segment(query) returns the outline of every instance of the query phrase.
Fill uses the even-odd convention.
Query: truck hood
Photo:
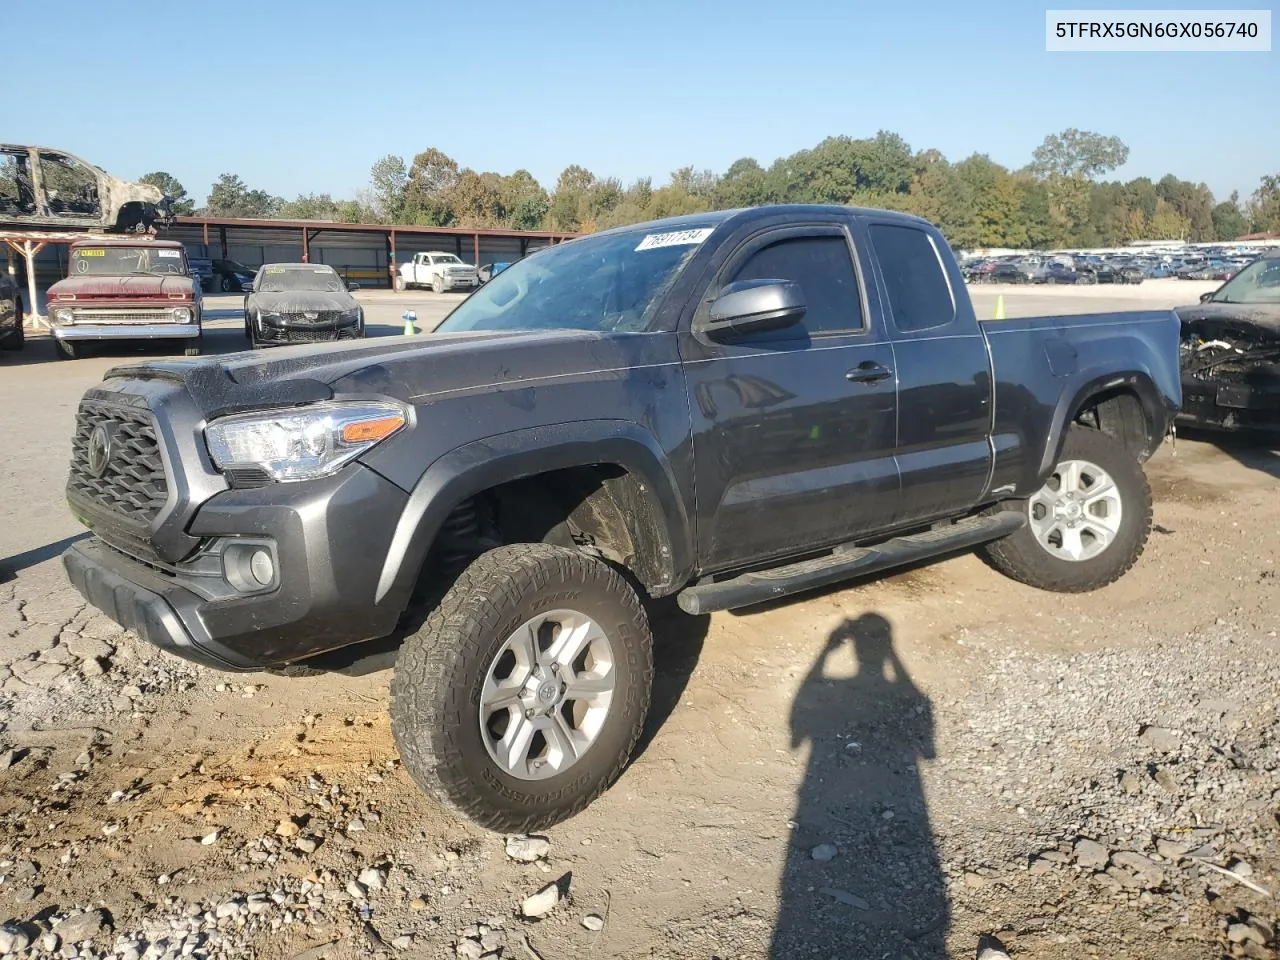
[[[1238,325],[1259,327],[1280,335],[1280,304],[1242,304],[1215,302],[1206,302],[1174,309],[1184,327],[1208,325]]]
[[[61,295],[72,295],[77,299],[100,297],[139,299],[164,299],[181,294],[186,299],[193,297],[193,283],[191,278],[182,276],[155,276],[142,274],[127,276],[78,276],[66,278],[52,285],[48,292],[51,300]]]
[[[336,394],[378,394],[421,405],[439,397],[552,387],[557,381],[587,377],[625,378],[639,367],[671,360],[667,333],[606,333],[558,330],[519,332],[463,332],[282,347],[206,359],[155,361],[113,368],[103,377],[151,378],[183,382],[208,418],[239,410],[292,405],[329,399]]]

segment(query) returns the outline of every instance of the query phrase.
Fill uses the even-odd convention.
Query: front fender
[[[657,440],[637,424],[619,419],[569,422],[508,432],[463,445],[434,461],[414,486],[399,521],[378,582],[376,598],[380,603],[386,595],[407,605],[418,576],[442,523],[460,502],[503,483],[565,468],[610,463],[626,469],[638,482],[639,503],[628,518],[636,544],[648,544],[634,573],[654,596],[672,593],[687,581],[693,568],[692,529],[668,460]]]

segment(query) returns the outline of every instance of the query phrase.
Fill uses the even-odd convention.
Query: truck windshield
[[[437,327],[437,332],[565,329],[634,332],[648,330],[656,306],[693,254],[712,231],[713,225],[659,233],[635,231],[578,239],[544,250],[503,270],[460,305]]]
[[[313,291],[336,292],[344,289],[341,279],[330,267],[299,267],[265,266],[259,288],[259,292],[270,293],[301,291]]]
[[[71,253],[70,275],[82,275],[115,276],[139,274],[187,276],[187,269],[182,250],[169,248],[117,246],[75,248]]]
[[[1247,266],[1215,292],[1210,299],[1215,302],[1247,304],[1280,304],[1280,258],[1268,258],[1256,260]]]

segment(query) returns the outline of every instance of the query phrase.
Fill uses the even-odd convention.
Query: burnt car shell
[[[1221,430],[1280,433],[1280,285],[1276,286],[1275,303],[1241,303],[1207,299],[1199,304],[1176,309],[1181,323],[1181,368],[1183,402],[1178,421],[1184,425]],[[1280,254],[1262,258],[1271,270],[1280,271]],[[1211,295],[1216,297],[1225,287]]]
[[[155,186],[123,180],[113,176],[101,168],[58,148],[0,143],[0,221],[17,226],[63,227],[114,232],[153,232],[155,228],[173,224],[172,199]]]

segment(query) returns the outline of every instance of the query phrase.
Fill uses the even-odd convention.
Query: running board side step
[[[950,525],[892,539],[867,547],[839,546],[829,555],[769,569],[745,573],[731,579],[688,587],[678,594],[677,603],[684,612],[695,615],[759,604],[799,592],[823,587],[849,578],[871,574],[950,552],[971,548],[1015,532],[1026,524],[1026,514],[1019,512],[1000,512],[964,519]]]

